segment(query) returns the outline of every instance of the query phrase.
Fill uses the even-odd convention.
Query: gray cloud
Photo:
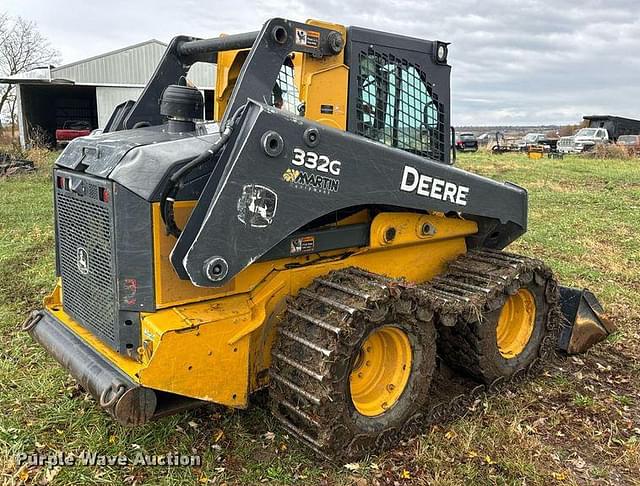
[[[575,122],[587,113],[609,113],[640,117],[640,53],[640,19],[637,0],[583,0],[576,2],[565,0],[510,1],[506,0],[460,1],[433,0],[337,1],[282,0],[276,3],[269,0],[256,0],[245,2],[200,2],[185,0],[177,3],[164,0],[112,1],[108,4],[78,1],[61,4],[44,0],[4,0],[2,9],[37,21],[41,29],[61,52],[66,62],[75,60],[154,37],[166,41],[178,33],[206,36],[257,29],[266,18],[280,16],[296,19],[317,18],[431,39],[451,41],[450,60],[452,67],[452,113],[455,124],[522,124]]]

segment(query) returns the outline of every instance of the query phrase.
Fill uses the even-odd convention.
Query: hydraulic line
[[[233,131],[235,124],[243,112],[246,104],[237,109],[223,131],[220,138],[213,143],[209,148],[197,156],[172,174],[162,194],[160,204],[161,214],[167,233],[178,238],[182,231],[177,225],[175,221],[174,208],[175,198],[179,192],[184,186],[184,177],[194,169],[216,156],[221,150],[229,139]]]

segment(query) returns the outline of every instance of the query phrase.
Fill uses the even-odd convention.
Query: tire
[[[550,322],[556,298],[557,287],[553,278],[544,279],[537,276],[528,283],[520,286],[515,295],[505,296],[505,303],[495,310],[483,313],[482,320],[474,322],[458,322],[455,326],[440,329],[439,353],[442,358],[453,367],[459,369],[486,384],[490,384],[500,379],[507,379],[531,366],[540,356],[541,347],[552,326]],[[520,299],[520,295],[528,295],[535,303],[535,311],[531,313],[533,317],[531,321],[532,328],[530,333],[521,327],[511,324],[521,335],[517,345],[512,350],[507,346],[500,347],[498,336],[501,313],[510,311],[510,299]],[[522,338],[528,334],[525,345]]]
[[[364,313],[351,316],[348,322],[342,322],[339,336],[289,315],[283,323],[273,353],[270,390],[272,412],[288,431],[317,452],[333,461],[355,461],[370,453],[382,451],[395,445],[399,432],[428,401],[430,385],[436,364],[436,332],[433,322],[416,321],[409,313],[407,308],[396,311],[396,301],[390,298],[390,302],[376,304],[376,315]],[[382,355],[394,357],[394,352],[386,353],[392,346],[384,341],[375,344],[373,339],[382,339],[383,335],[395,336],[398,344],[396,351],[410,349],[411,362],[405,384],[398,380],[398,388],[382,390],[378,385],[370,395],[361,391],[368,390],[367,386],[358,388],[357,381],[376,374],[358,378],[359,371],[366,370],[368,352],[372,352],[373,348],[386,350]],[[336,319],[334,310],[299,296],[292,304],[292,309],[303,309],[315,318],[337,325],[343,319]],[[309,346],[290,338],[293,334],[318,347],[331,351],[331,356],[326,356]],[[400,362],[406,364],[404,359],[382,359],[392,364],[388,367],[401,373]],[[381,401],[387,392],[395,395],[391,404]],[[314,284],[310,287],[316,295],[322,295],[323,290]],[[301,366],[307,368],[307,372],[300,371]],[[380,316],[379,309],[383,309],[384,315]]]

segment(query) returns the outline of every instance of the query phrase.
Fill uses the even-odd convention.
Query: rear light
[[[69,188],[69,178],[66,178],[61,176],[57,176],[56,179],[56,185],[59,189],[63,189],[68,190]]]
[[[100,188],[99,191],[99,197],[100,201],[107,203],[109,202],[110,195],[109,192],[107,188]]]

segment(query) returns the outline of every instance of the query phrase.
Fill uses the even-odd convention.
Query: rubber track
[[[401,440],[415,436],[436,422],[457,418],[470,412],[478,399],[509,388],[539,373],[544,363],[553,357],[561,322],[558,304],[559,296],[556,282],[550,270],[541,261],[505,252],[485,249],[469,251],[452,262],[444,273],[425,284],[415,285],[356,268],[338,270],[316,280],[289,302],[278,331],[279,335],[273,348],[270,393],[273,414],[291,435],[318,453],[331,460],[350,460],[388,449]],[[384,430],[374,441],[370,436],[362,437],[346,435],[347,443],[340,441],[340,417],[332,417],[332,397],[328,395],[329,383],[344,382],[346,370],[334,370],[332,355],[340,350],[341,341],[355,341],[360,337],[351,335],[355,318],[380,322],[391,312],[424,321],[433,319],[437,327],[458,328],[466,323],[477,325],[483,314],[501,307],[509,295],[513,295],[519,287],[535,278],[546,285],[550,314],[547,320],[547,331],[539,350],[539,358],[528,367],[506,381],[499,379],[488,385],[479,384],[469,377],[455,372],[442,363],[431,384],[432,398],[427,406],[408,420],[402,430]]]

